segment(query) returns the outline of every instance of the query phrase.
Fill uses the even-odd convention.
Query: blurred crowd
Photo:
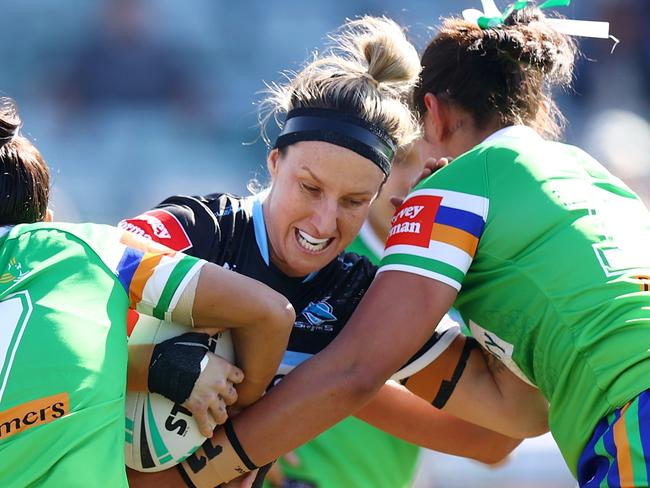
[[[27,125],[23,129],[35,139],[54,171],[54,203],[59,219],[112,222],[152,206],[171,193],[202,193],[219,190],[245,191],[246,183],[257,176],[264,181],[265,146],[256,127],[256,95],[268,82],[281,80],[281,71],[298,67],[314,48],[323,45],[327,34],[346,18],[362,14],[387,15],[408,26],[410,39],[421,48],[440,16],[481,5],[479,0],[405,0],[398,3],[385,0],[352,0],[348,2],[281,0],[272,1],[222,2],[195,0],[188,5],[168,0],[108,0],[89,2],[82,0],[27,0],[6,4],[0,42],[6,47],[0,91],[17,99]],[[613,34],[621,41],[612,54],[613,41],[581,42],[582,56],[573,88],[559,97],[568,119],[567,140],[583,145],[647,198],[650,192],[650,3],[646,0],[581,0],[561,10],[567,17],[611,21]]]
[[[149,0],[59,0],[25,0],[5,4],[0,43],[5,46],[0,91],[16,99],[25,122],[24,132],[36,141],[53,171],[54,207],[57,220],[114,222],[147,209],[172,193],[199,194],[217,191],[245,192],[251,178],[264,182],[266,148],[258,130],[255,104],[266,83],[282,80],[281,71],[297,68],[313,49],[324,44],[326,34],[348,18],[363,14],[388,15],[407,27],[411,41],[419,48],[427,42],[440,16],[480,6],[480,0],[402,0],[350,0],[344,3],[325,0],[249,0],[245,2]],[[568,121],[566,139],[587,149],[650,203],[650,2],[646,0],[576,0],[560,12],[570,18],[610,21],[612,34],[620,40],[612,53],[615,41],[579,41],[582,54],[572,89],[557,95]],[[510,486],[498,473],[490,482],[489,470],[472,471],[467,464],[455,464],[438,456],[426,457],[433,469],[421,473],[419,486],[465,486],[460,472],[477,475],[473,486]],[[562,464],[558,453],[539,441],[529,462],[512,463],[511,486],[520,486],[519,472],[547,487],[552,487],[539,469]],[[558,472],[557,488],[569,482],[567,469]],[[496,0],[502,9],[508,2]]]

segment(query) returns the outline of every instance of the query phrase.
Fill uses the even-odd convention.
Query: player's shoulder
[[[20,224],[13,227],[9,230],[7,238],[14,239],[24,236],[29,236],[36,240],[42,239],[51,242],[57,239],[69,240],[71,238],[83,245],[92,246],[103,242],[107,239],[116,239],[122,233],[119,229],[113,226],[103,224],[89,223],[42,222],[36,223]]]
[[[45,223],[23,224],[13,227],[8,234],[7,239],[14,241],[14,252],[23,249],[32,256],[48,256],[48,262],[51,266],[54,261],[77,260],[74,262],[90,262],[94,258],[103,263],[108,256],[116,255],[116,247],[122,246],[121,241],[124,232],[116,227],[102,224],[86,223],[58,223]]]
[[[134,217],[123,220],[117,225],[123,229],[159,243],[177,251],[181,251],[204,257],[210,255],[213,248],[221,243],[223,233],[229,234],[239,218],[250,215],[249,205],[246,199],[225,193],[216,193],[204,196],[174,195],[164,200],[155,207]]]

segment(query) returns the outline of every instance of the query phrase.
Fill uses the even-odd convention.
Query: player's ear
[[[427,142],[438,144],[444,139],[448,132],[448,124],[449,124],[447,107],[442,103],[438,97],[430,93],[426,93],[424,100],[427,111],[425,115],[425,124],[428,124],[430,128],[427,132],[431,140]]]
[[[53,211],[49,208],[47,208],[45,217],[44,218],[44,222],[53,222],[54,220],[54,215]]]
[[[270,174],[273,179],[276,177],[278,171],[278,167],[280,155],[279,149],[275,148],[270,151],[270,152],[267,158],[267,167]]]

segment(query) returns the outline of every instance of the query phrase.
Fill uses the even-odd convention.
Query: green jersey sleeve
[[[206,261],[170,249],[154,242],[119,229],[107,226],[94,226],[86,239],[87,242],[116,277],[123,287],[129,298],[130,308],[163,320],[171,320],[171,316],[185,287],[206,262]]]
[[[452,162],[453,167],[443,168],[417,186],[395,213],[379,271],[396,270],[417,274],[441,281],[460,291],[465,276],[474,258],[481,237],[485,229],[489,208],[484,171],[479,168],[485,166],[485,158],[482,152],[473,151]],[[469,168],[465,172],[462,167]]]

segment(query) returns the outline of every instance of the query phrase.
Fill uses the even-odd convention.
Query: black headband
[[[331,143],[349,149],[370,160],[379,167],[386,176],[390,174],[391,163],[396,150],[395,144],[386,131],[356,116],[335,109],[307,108],[297,108],[288,112],[283,129],[276,141],[274,148],[281,148],[302,141],[321,141]]]

